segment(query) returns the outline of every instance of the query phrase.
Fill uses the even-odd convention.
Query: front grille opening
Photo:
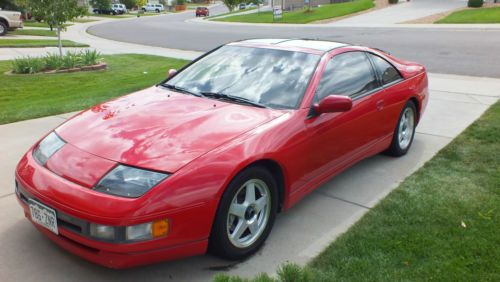
[[[28,204],[28,199],[23,193],[19,193],[19,196],[22,201],[27,204]]]
[[[64,227],[64,228],[77,233],[80,234],[82,233],[82,228],[79,226],[63,220],[59,219],[57,221],[58,225]]]

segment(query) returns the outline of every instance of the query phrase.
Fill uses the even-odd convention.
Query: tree
[[[137,7],[137,0],[121,0],[120,2],[126,6],[129,10],[135,7],[136,5]]]
[[[233,11],[238,4],[239,4],[241,0],[223,0],[224,5],[231,11]]]
[[[140,9],[147,4],[147,0],[137,0],[137,5],[139,8]]]
[[[93,8],[103,10],[109,10],[111,6],[111,0],[91,0],[90,3]]]
[[[58,41],[59,53],[62,58],[62,48],[61,31],[65,22],[70,21],[87,13],[87,7],[80,7],[76,0],[27,0],[27,7],[35,18],[40,18],[44,20],[51,28],[56,28],[58,37]]]
[[[17,10],[18,8],[16,4],[15,4],[13,0],[0,0],[0,8],[4,9],[5,10]]]
[[[28,18],[27,12],[28,4],[28,0],[14,0],[14,3],[19,7],[21,11],[24,15],[27,20]]]

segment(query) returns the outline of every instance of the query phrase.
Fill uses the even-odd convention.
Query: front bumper
[[[208,239],[167,247],[157,247],[154,241],[150,241],[152,248],[146,251],[131,251],[135,243],[127,244],[114,244],[92,239],[86,236],[86,229],[87,222],[56,210],[59,233],[58,235],[32,221],[28,204],[28,199],[34,199],[40,202],[38,198],[34,197],[21,187],[16,188],[16,192],[17,198],[24,211],[25,217],[32,222],[37,229],[62,248],[80,257],[92,262],[106,267],[119,269],[148,264],[157,262],[182,258],[201,254],[205,253],[208,245]]]
[[[208,244],[208,236],[207,232],[211,223],[207,209],[208,205],[200,204],[193,206],[188,206],[173,210],[169,208],[164,208],[165,212],[148,214],[140,213],[135,208],[137,203],[129,199],[119,199],[95,192],[88,188],[82,187],[57,175],[35,162],[31,155],[31,149],[20,162],[16,170],[16,192],[17,198],[23,209],[25,215],[35,226],[39,230],[58,245],[74,254],[92,262],[111,268],[124,268],[202,254],[206,252]],[[167,217],[171,223],[171,228],[169,233],[166,237],[137,242],[111,242],[95,239],[89,236],[89,222],[114,226],[119,228],[126,226],[157,220]],[[56,211],[58,227],[58,235],[32,221],[28,203],[29,198],[35,200]],[[142,207],[157,207],[163,203],[152,202],[145,198],[146,204],[141,204]]]

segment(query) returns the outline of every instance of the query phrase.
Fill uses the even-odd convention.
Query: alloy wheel
[[[231,202],[227,216],[227,235],[231,243],[238,248],[244,248],[251,245],[257,241],[264,231],[268,222],[271,210],[271,194],[269,188],[264,181],[257,179],[250,179],[241,186],[233,198]]]
[[[403,114],[399,123],[398,139],[400,148],[404,150],[410,145],[414,132],[415,116],[413,108],[409,107],[407,107],[403,113]]]

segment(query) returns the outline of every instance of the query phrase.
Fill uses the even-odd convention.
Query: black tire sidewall
[[[263,244],[270,233],[276,217],[278,206],[278,189],[276,181],[270,172],[265,168],[257,166],[253,166],[244,170],[234,177],[223,194],[219,203],[219,206],[215,217],[209,242],[209,250],[210,252],[227,259],[242,259],[256,252]],[[227,224],[227,215],[231,203],[236,193],[243,184],[250,179],[259,179],[265,182],[269,189],[271,196],[271,209],[268,221],[264,231],[258,239],[251,245],[245,248],[238,248],[231,243],[226,232]]]
[[[3,32],[0,33],[0,36],[3,36],[7,34],[8,29],[6,25],[4,24],[6,23],[0,22],[0,24],[3,28]]]
[[[414,102],[410,101],[407,101],[404,107],[401,112],[396,125],[391,145],[387,151],[385,152],[388,154],[394,156],[400,156],[404,155],[408,152],[411,147],[415,137],[415,133],[417,122],[417,110]],[[403,114],[407,108],[412,108],[414,116],[414,124],[413,128],[412,137],[408,146],[404,149],[400,148],[400,143],[398,139],[399,135],[399,125],[403,116]]]

